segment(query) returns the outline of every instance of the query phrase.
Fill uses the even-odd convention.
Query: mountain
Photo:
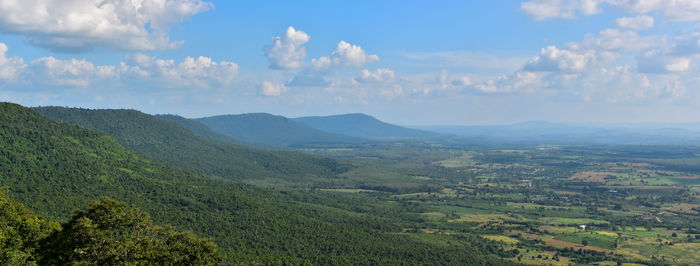
[[[654,125],[607,125],[561,124],[542,121],[531,121],[509,125],[463,126],[424,126],[419,128],[427,130],[460,136],[463,141],[474,141],[498,143],[552,144],[584,143],[607,144],[638,144],[677,145],[700,144],[700,131],[682,128],[662,127],[654,127]]]
[[[200,236],[212,237],[227,258],[227,264],[477,264],[503,264],[507,262],[478,250],[471,245],[471,240],[463,236],[423,237],[419,234],[401,233],[403,226],[411,226],[411,221],[397,216],[390,220],[374,214],[392,213],[395,206],[380,206],[376,202],[319,194],[265,189],[224,180],[207,177],[157,161],[153,161],[126,148],[113,138],[81,126],[74,126],[50,120],[31,109],[8,103],[0,103],[0,186],[7,186],[10,196],[41,216],[66,221],[73,210],[86,206],[90,201],[109,197],[132,205],[149,213],[156,224],[171,224],[181,230],[191,230]]]
[[[383,122],[371,116],[357,113],[359,114],[349,114],[326,116],[313,116],[296,118],[293,120],[304,123],[314,128],[328,132],[364,138],[383,139],[420,139],[439,138],[441,134],[427,131],[403,127]]]
[[[351,143],[358,143],[366,141],[362,139],[341,134],[336,134],[323,131],[312,127],[306,124],[280,116],[273,115],[265,113],[250,113],[252,114],[229,115],[214,116],[196,119],[195,120],[222,134],[247,142],[288,146],[308,144],[328,144]]]
[[[115,138],[126,147],[154,159],[201,173],[226,179],[245,181],[249,183],[279,186],[290,183],[299,184],[308,179],[316,179],[331,178],[345,170],[347,167],[335,160],[289,151],[265,151],[233,144],[235,140],[212,131],[195,121],[179,119],[172,117],[167,118],[185,124],[203,134],[216,137],[228,142],[222,142],[198,135],[178,124],[167,121],[160,118],[133,110],[97,110],[56,107],[37,107],[36,111],[53,120],[82,126],[99,131]]]
[[[199,122],[176,115],[170,114],[160,114],[154,116],[160,119],[167,121],[178,124],[198,135],[212,139],[232,144],[246,145],[246,143],[236,139],[217,132],[211,129],[205,125]]]

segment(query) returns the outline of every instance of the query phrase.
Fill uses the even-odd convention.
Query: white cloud
[[[523,2],[521,5],[521,9],[529,15],[533,17],[537,20],[542,20],[556,18],[575,18],[581,15],[592,15],[601,12],[599,6],[600,0],[533,0],[528,2]]]
[[[186,88],[197,89],[220,88],[226,87],[231,84],[238,72],[238,65],[232,62],[221,61],[216,63],[210,58],[201,56],[197,58],[187,57],[181,62],[159,59],[142,54],[135,54],[117,65],[96,65],[85,59],[58,59],[52,56],[44,57],[31,61],[27,68],[22,58],[14,57],[9,58],[4,55],[7,50],[6,44],[0,43],[0,81],[17,81],[19,87],[44,88],[49,88],[53,86],[86,87],[96,85],[122,85],[130,87],[140,87],[144,85],[153,88]]]
[[[606,9],[613,10],[622,10],[629,13],[638,14],[644,14],[654,12],[661,12],[667,20],[674,21],[700,21],[700,1],[694,0],[530,0],[521,4],[521,9],[536,20],[543,20],[556,18],[571,19],[581,16],[585,16],[597,14]]]
[[[469,86],[473,84],[472,80],[468,77],[466,76],[462,76],[455,79],[450,83],[455,86]]]
[[[31,62],[31,70],[30,77],[35,81],[44,85],[57,86],[88,87],[94,80],[103,79],[115,78],[117,74],[114,66],[95,66],[90,62],[83,59],[79,60],[75,59],[65,60],[60,60],[50,56],[37,59]]]
[[[655,51],[650,51],[637,57],[638,68],[640,72],[647,73],[663,73],[684,72],[690,70],[690,65],[691,59],[683,57],[673,56]]]
[[[25,36],[30,43],[56,51],[87,51],[97,48],[112,50],[132,50],[147,51],[168,49],[178,47],[182,42],[170,40],[168,34],[170,26],[183,21],[196,14],[207,11],[214,6],[210,3],[198,0],[83,0],[27,0],[25,1],[4,1],[0,6],[0,31]]]
[[[327,62],[329,61],[336,65],[346,66],[353,67],[361,67],[365,65],[373,62],[379,60],[378,56],[374,54],[367,54],[365,50],[359,46],[348,43],[344,41],[340,41],[331,55],[330,58],[326,58],[322,57],[316,60],[320,66],[322,63],[320,62]]]
[[[579,72],[584,71],[591,62],[591,61],[595,60],[595,53],[591,51],[581,53],[564,49],[559,49],[554,46],[549,46],[542,49],[539,56],[534,57],[524,65],[523,69],[529,71],[550,71],[573,72]]]
[[[187,57],[181,62],[177,63],[173,60],[167,60],[159,59],[142,54],[136,54],[120,64],[119,70],[121,75],[126,75],[146,82],[155,87],[176,88],[184,88],[189,87],[202,88],[223,87],[229,85],[234,79],[238,72],[238,65],[232,62],[220,61],[222,62],[215,62],[210,58],[201,56],[197,58]]]
[[[506,93],[529,92],[535,91],[546,86],[546,83],[542,80],[543,75],[537,73],[525,71],[519,71],[509,76],[502,76],[496,79],[488,80],[485,82],[473,86],[479,91],[487,93]]]
[[[266,45],[264,48],[265,54],[270,63],[270,68],[275,69],[295,69],[300,68],[304,65],[304,61],[306,57],[306,49],[302,46],[310,40],[310,36],[304,32],[299,30],[295,30],[291,25],[281,37],[273,37],[271,45]]]
[[[675,98],[681,96],[685,93],[685,86],[678,81],[677,77],[656,77],[655,80],[645,74],[634,71],[627,65],[608,68],[601,68],[595,71],[592,71],[576,80],[572,81],[572,86],[579,91],[584,100],[591,101],[618,102],[641,101],[650,99],[669,98]]]
[[[262,83],[261,87],[263,95],[270,96],[279,96],[285,92],[287,91],[287,87],[283,84],[275,84],[266,80]]]
[[[358,77],[355,78],[355,80],[361,83],[384,83],[388,82],[395,81],[395,72],[388,68],[380,68],[372,72],[366,69],[363,69]]]
[[[641,15],[634,17],[624,17],[616,19],[616,24],[619,28],[629,30],[642,30],[652,28],[654,27],[655,21],[653,17],[645,15]]]
[[[659,38],[655,36],[640,36],[637,32],[631,31],[621,31],[617,29],[605,29],[598,33],[598,35],[592,36],[586,39],[581,45],[587,47],[598,50],[617,51],[640,51],[654,47],[660,43]]]
[[[7,57],[8,47],[4,43],[0,43],[0,82],[4,81],[8,82],[15,81],[23,71],[26,66],[23,59],[18,57]]]

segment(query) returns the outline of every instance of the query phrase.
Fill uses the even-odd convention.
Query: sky
[[[506,124],[537,120],[564,123],[677,123],[700,122],[700,0],[572,0],[480,1],[303,1],[93,0],[4,0],[0,2],[0,99],[28,106],[63,106],[93,108],[130,108],[153,114],[170,113],[192,118],[212,115],[264,112],[292,117],[364,112],[387,122],[405,125],[461,125]]]

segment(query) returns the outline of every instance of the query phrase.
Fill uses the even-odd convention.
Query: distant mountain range
[[[365,114],[355,113],[357,114],[349,114],[326,116],[312,116],[296,118],[294,120],[304,123],[312,127],[328,132],[347,135],[357,137],[373,139],[424,139],[437,138],[442,136],[442,134],[416,129],[408,128],[387,123]]]
[[[195,119],[194,120],[199,122],[220,133],[246,142],[279,145],[283,146],[303,144],[357,143],[362,142],[365,140],[346,135],[332,133],[320,130],[303,123],[281,116],[273,115],[265,113],[248,113],[250,114],[226,115],[215,116]]]
[[[447,134],[451,134],[461,141],[472,141],[476,140],[495,143],[502,142],[533,144],[557,144],[580,143],[617,144],[641,144],[660,145],[664,144],[679,145],[700,145],[700,127],[693,124],[626,124],[620,125],[598,124],[560,124],[540,121],[527,122],[509,125],[463,126],[420,126],[416,128]]]
[[[378,120],[373,117],[363,114],[350,114],[344,115],[304,117],[291,119],[286,117],[262,113],[251,113],[249,114],[227,115],[216,116],[194,119],[213,130],[230,137],[246,142],[287,146],[310,144],[350,144],[367,143],[379,140],[414,139],[423,139],[436,138],[442,136],[441,134],[389,124]]]

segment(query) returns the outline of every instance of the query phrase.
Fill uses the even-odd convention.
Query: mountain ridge
[[[344,114],[324,116],[310,116],[295,118],[294,119],[318,129],[333,133],[343,133],[350,136],[375,139],[424,139],[439,138],[443,134],[400,126],[381,121],[372,116],[361,113],[352,113],[348,114]]]

